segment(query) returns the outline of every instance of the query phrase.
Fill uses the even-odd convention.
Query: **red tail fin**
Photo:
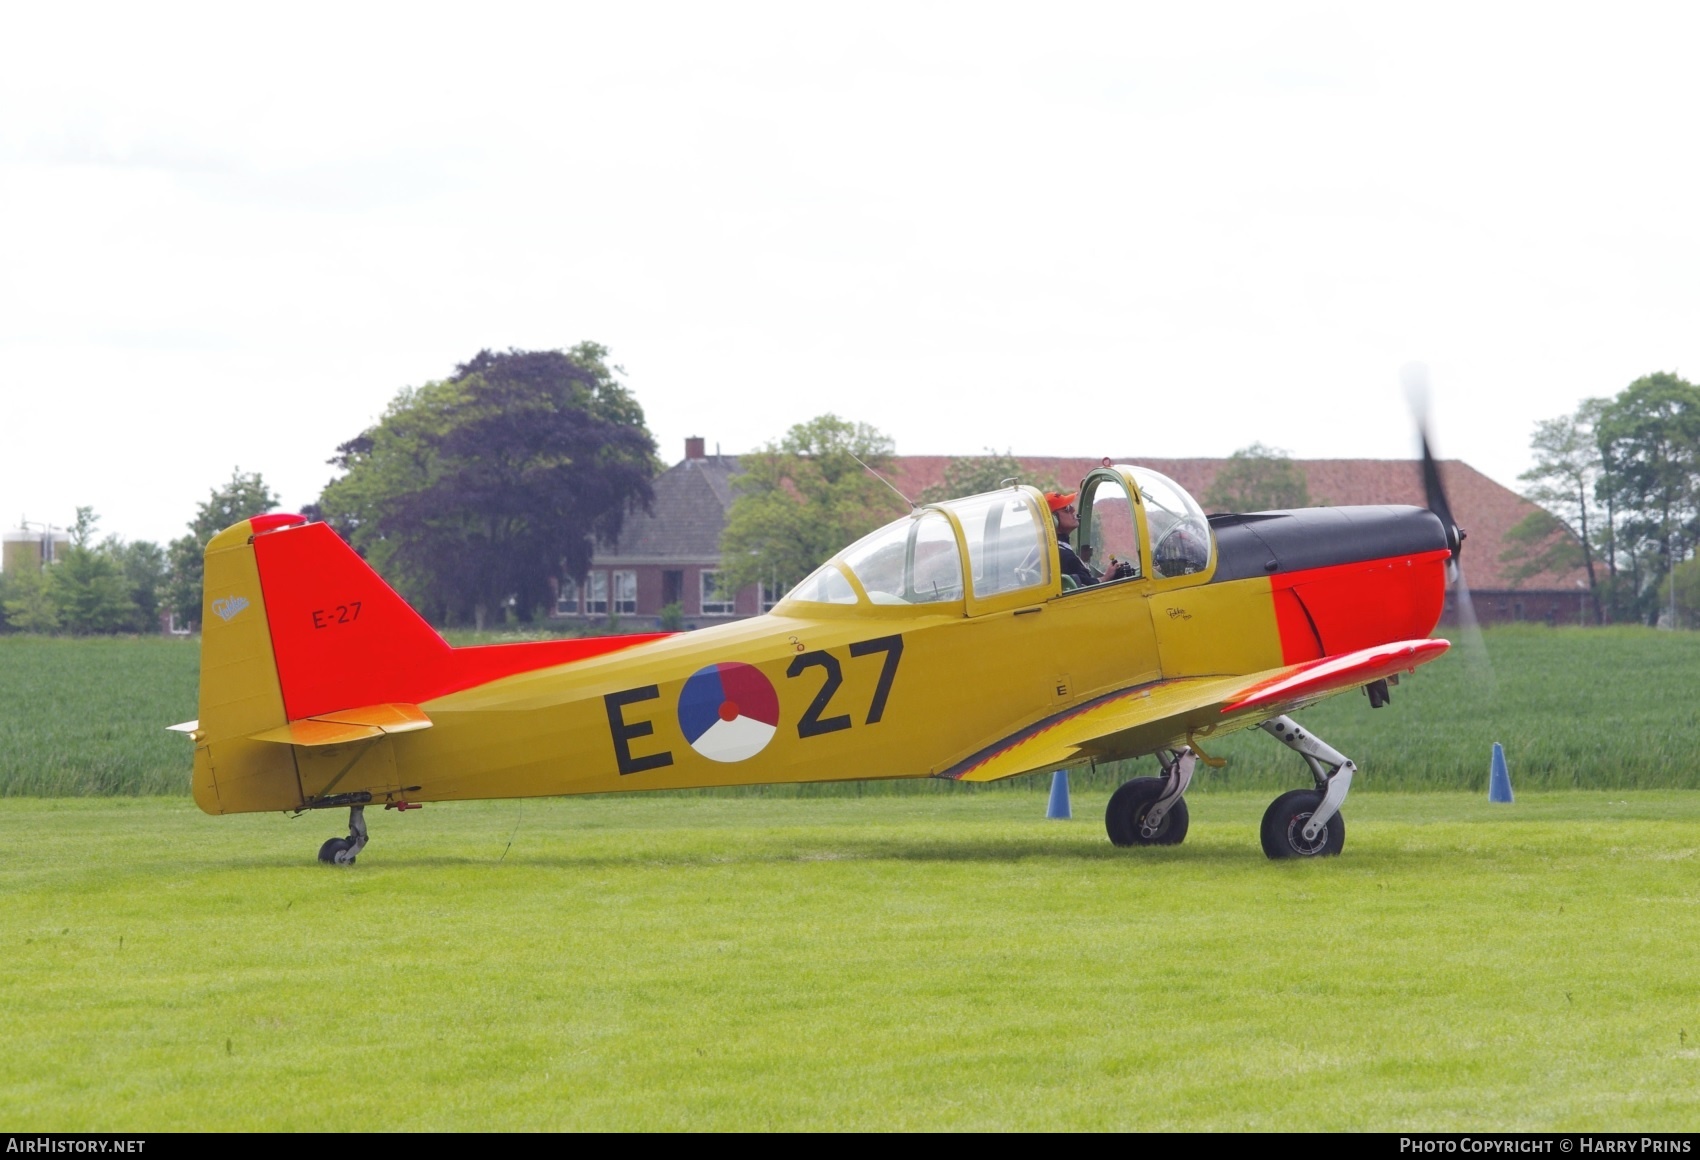
[[[291,721],[344,709],[389,702],[415,704],[504,677],[623,649],[670,635],[663,633],[573,639],[453,649],[326,524],[301,522],[301,517],[270,516],[271,529],[256,534],[253,540],[285,710]]]

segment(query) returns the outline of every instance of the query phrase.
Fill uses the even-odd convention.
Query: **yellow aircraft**
[[[1208,517],[1185,491],[1155,470],[1106,462],[1066,496],[1019,486],[920,508],[850,545],[792,590],[768,615],[699,631],[452,648],[325,525],[293,515],[261,515],[221,531],[206,547],[199,720],[175,727],[194,739],[193,798],[209,814],[349,807],[349,834],[323,843],[321,861],[350,865],[367,843],[366,804],[406,810],[425,802],[793,782],[926,777],[982,781],[1155,753],[1162,776],[1131,779],[1110,798],[1105,827],[1116,845],[1176,844],[1186,836],[1186,791],[1206,738],[1258,725],[1305,759],[1315,784],[1280,795],[1263,818],[1261,844],[1271,858],[1338,854],[1345,838],[1340,810],[1356,766],[1287,716],[1325,696],[1364,685],[1379,708],[1400,674],[1445,652],[1447,641],[1431,639],[1460,541],[1429,459],[1430,507],[1344,507]]]

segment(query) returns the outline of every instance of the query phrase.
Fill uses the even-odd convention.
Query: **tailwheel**
[[[1287,792],[1276,799],[1267,810],[1261,823],[1260,836],[1264,852],[1270,859],[1317,857],[1338,855],[1343,849],[1345,826],[1342,816],[1336,811],[1319,830],[1309,837],[1304,834],[1307,824],[1323,803],[1323,791],[1302,789]]]
[[[354,844],[347,839],[334,837],[324,842],[318,851],[318,859],[321,863],[340,865],[352,865],[356,859],[352,849]]]
[[[357,856],[366,845],[369,837],[361,805],[355,805],[350,808],[349,835],[345,838],[331,838],[324,842],[318,851],[318,860],[322,863],[332,865],[354,865]]]
[[[1120,847],[1143,845],[1176,845],[1182,842],[1188,830],[1189,818],[1185,800],[1177,795],[1152,824],[1153,808],[1163,796],[1170,779],[1165,777],[1136,778],[1122,785],[1111,796],[1105,815],[1106,830],[1113,844]]]

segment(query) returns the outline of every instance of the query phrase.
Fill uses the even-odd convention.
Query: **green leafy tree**
[[[996,490],[1006,485],[1009,480],[1034,486],[1043,491],[1062,490],[1053,476],[1031,477],[1009,450],[999,454],[988,447],[986,455],[954,458],[947,463],[941,482],[925,489],[916,498],[919,503],[928,504]]]
[[[12,631],[39,633],[52,632],[60,627],[58,613],[50,592],[48,578],[41,569],[32,568],[4,574],[0,588],[0,604],[4,609],[6,625]]]
[[[597,542],[613,542],[628,512],[652,503],[651,480],[658,466],[642,409],[608,364],[606,347],[583,342],[569,351],[481,351],[450,379],[401,392],[376,426],[340,446],[332,463],[344,473],[325,488],[316,510],[415,604],[447,622],[471,619],[478,624],[510,607],[518,620],[528,621],[552,600],[552,581],[561,575],[583,577]]]
[[[1204,507],[1216,511],[1245,512],[1301,508],[1313,505],[1304,473],[1284,451],[1255,443],[1232,453],[1228,461],[1219,471],[1204,499]]]
[[[1527,516],[1509,531],[1501,560],[1513,585],[1542,574],[1566,572],[1579,565],[1585,569],[1595,623],[1604,623],[1605,613],[1601,597],[1602,581],[1594,544],[1603,524],[1596,496],[1604,473],[1595,430],[1606,400],[1584,400],[1575,413],[1538,422],[1530,444],[1536,458],[1531,468],[1518,477],[1528,485],[1523,495],[1542,509]]]
[[[1700,492],[1700,389],[1675,375],[1662,372],[1640,378],[1599,409],[1595,429],[1601,460],[1600,489],[1610,507],[1614,556],[1627,553],[1633,576],[1633,610],[1652,624],[1659,618],[1659,584],[1685,556],[1694,538]]]
[[[180,626],[197,627],[201,615],[205,547],[212,537],[225,528],[256,515],[271,511],[278,506],[278,497],[271,492],[258,472],[243,474],[239,467],[234,469],[231,479],[221,487],[213,489],[208,499],[199,505],[195,518],[188,523],[189,533],[171,542],[167,550],[169,576],[165,586],[166,601]]]
[[[138,632],[154,632],[159,630],[159,614],[169,578],[169,569],[165,550],[151,541],[126,542],[112,535],[101,546],[100,551],[116,563],[124,579],[129,597],[136,610],[129,629]]]
[[[845,546],[904,511],[903,501],[862,465],[884,472],[889,469],[894,446],[891,439],[868,424],[851,422],[830,413],[792,427],[781,440],[740,458],[741,473],[732,480],[735,496],[721,539],[720,587],[727,594],[759,581],[787,589]]]
[[[48,571],[49,591],[61,627],[79,635],[117,632],[133,627],[136,617],[136,607],[130,598],[126,581],[118,562],[94,545],[93,536],[98,520],[91,507],[78,507],[71,535],[71,545],[63,558]]]

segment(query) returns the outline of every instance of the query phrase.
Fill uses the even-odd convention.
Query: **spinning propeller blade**
[[[1462,566],[1461,553],[1466,534],[1457,524],[1445,492],[1429,435],[1427,366],[1413,362],[1403,367],[1402,376],[1421,448],[1421,466],[1426,506],[1442,521],[1453,556],[1450,572],[1459,628],[1467,667],[1486,687],[1490,694],[1496,689],[1496,680]]]
[[[1466,534],[1456,523],[1441,480],[1437,459],[1433,453],[1429,432],[1428,407],[1428,375],[1426,365],[1407,364],[1402,373],[1421,448],[1421,466],[1426,506],[1442,520],[1456,564],[1460,559],[1462,544]]]

